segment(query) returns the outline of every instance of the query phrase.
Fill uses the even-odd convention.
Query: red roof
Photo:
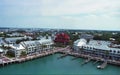
[[[57,42],[64,43],[68,43],[70,39],[70,36],[69,38],[68,34],[63,33],[59,33],[58,35],[57,33],[54,41]]]

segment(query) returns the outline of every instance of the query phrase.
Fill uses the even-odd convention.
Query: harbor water
[[[17,64],[12,64],[2,67],[0,67],[0,75],[4,75],[5,74],[10,75],[8,74],[13,75],[14,73],[14,75],[18,74],[22,75],[20,74],[37,75],[43,74],[41,75],[46,74],[61,74],[59,75],[66,74],[85,74],[94,75],[98,74],[107,75],[119,75],[120,73],[120,66],[111,65],[107,65],[107,67],[103,69],[97,69],[97,66],[102,63],[99,63],[101,62],[94,64],[92,64],[96,61],[91,61],[86,64],[82,65],[80,64],[86,60],[81,58],[80,58],[73,60],[71,60],[75,57],[71,56],[67,56],[63,58],[59,59],[57,58],[62,54],[55,54],[53,55],[52,55],[44,57],[29,61]]]

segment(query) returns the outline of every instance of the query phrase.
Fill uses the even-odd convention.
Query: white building
[[[13,49],[9,49],[15,53],[15,57],[19,57],[21,55],[22,51],[25,52],[26,52],[26,49],[20,44],[14,44],[16,45],[11,45],[9,46]]]
[[[53,43],[52,39],[40,39],[42,40],[31,41],[27,41],[19,43],[26,49],[27,54],[30,54],[35,52],[39,52],[43,50],[48,50],[52,49],[52,45]]]
[[[75,50],[77,50],[78,52],[79,48],[82,48],[80,47],[85,46],[87,42],[85,39],[80,39],[75,41],[73,46]]]
[[[54,47],[52,45],[55,43],[51,40],[53,39],[40,39],[42,40],[30,41],[26,41],[19,43],[21,44],[8,45],[13,49],[9,49],[13,52],[14,52],[16,57],[20,57],[21,53],[22,52],[26,52],[26,54],[31,54],[36,52],[40,52],[46,50],[50,50]]]
[[[26,37],[14,37],[10,38],[5,38],[4,42],[11,44],[15,44],[17,40],[26,39]]]
[[[120,48],[115,48],[109,47],[111,43],[110,41],[106,41],[94,40],[90,40],[88,44],[87,41],[84,39],[80,39],[74,42],[74,50],[78,50],[77,51],[81,49],[79,48],[81,48],[89,50],[94,50],[95,49],[100,50],[109,51],[111,53],[116,54],[120,54]]]
[[[27,54],[33,53],[38,50],[41,45],[40,44],[38,41],[27,41],[19,43],[26,49]]]
[[[44,39],[39,40],[39,43],[42,45],[46,45],[46,47],[44,47],[44,51],[45,50],[51,49],[53,44],[54,44],[53,40],[49,37],[48,39],[42,38]]]

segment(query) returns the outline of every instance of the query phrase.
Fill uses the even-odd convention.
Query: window
[[[115,49],[113,52],[116,53]]]
[[[117,53],[120,53],[120,51],[117,51]]]
[[[112,52],[112,50],[109,51]]]

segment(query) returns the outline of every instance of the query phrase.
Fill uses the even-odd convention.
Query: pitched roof
[[[0,48],[0,52],[3,52],[3,49]]]

